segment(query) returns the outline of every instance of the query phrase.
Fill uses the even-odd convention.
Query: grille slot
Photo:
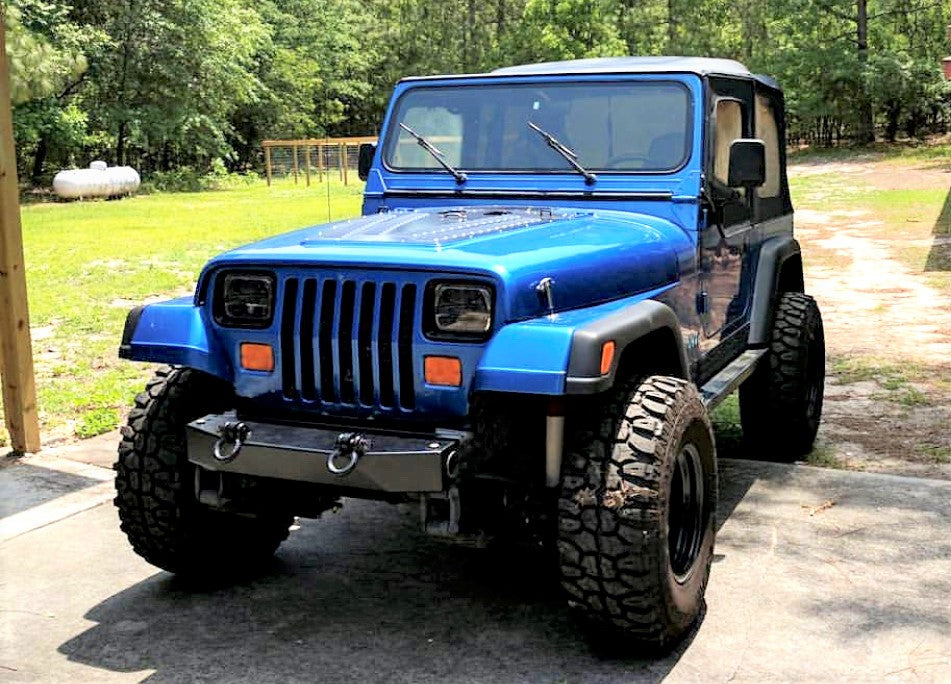
[[[301,398],[307,401],[315,401],[317,397],[317,380],[315,373],[314,337],[316,332],[314,326],[317,303],[317,280],[308,278],[304,283],[302,291],[302,301],[300,315],[300,334],[299,338],[301,379]]]
[[[284,280],[280,332],[280,342],[283,394],[289,400],[328,405],[346,405],[394,410],[398,408],[411,409],[415,407],[415,383],[413,353],[418,287],[411,283],[290,277]]]
[[[374,405],[374,389],[373,348],[372,333],[375,311],[375,303],[376,285],[372,282],[365,282],[362,287],[360,306],[358,337],[359,385],[360,402],[365,405]]]
[[[285,282],[282,318],[281,323],[281,361],[284,392],[287,397],[294,399],[298,398],[296,371],[295,329],[296,321],[298,283],[297,279],[293,278]]]
[[[323,285],[321,299],[318,340],[319,344],[320,390],[322,400],[326,402],[335,402],[337,397],[335,390],[334,365],[332,350],[333,325],[337,288],[337,282],[333,280],[326,280]]]
[[[340,401],[346,404],[351,404],[355,403],[354,378],[353,333],[354,311],[356,300],[356,285],[354,281],[348,280],[343,283],[339,308],[339,322],[337,333],[339,368],[339,379]]]
[[[385,407],[395,407],[393,348],[393,328],[396,298],[396,285],[392,283],[384,283],[381,290],[378,343],[379,375],[379,396],[380,404]]]
[[[416,299],[416,286],[412,284],[403,285],[400,302],[398,344],[399,360],[399,401],[401,406],[407,409],[415,408],[414,380],[412,350]]]

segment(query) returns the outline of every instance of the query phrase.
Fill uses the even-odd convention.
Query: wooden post
[[[298,183],[299,166],[298,147],[297,145],[293,145],[293,169],[295,185]]]
[[[264,147],[266,173],[267,185],[270,187],[272,183],[272,170],[271,151],[270,146],[266,145]]]
[[[348,182],[348,147],[345,142],[341,147],[343,157],[342,161],[343,181],[344,186],[347,186]]]
[[[343,181],[344,179],[344,166],[343,155],[344,145],[339,143],[338,148],[338,154],[339,174],[340,180]]]
[[[323,183],[324,165],[324,153],[325,147],[321,144],[318,143],[317,147],[318,167],[318,178],[319,182]]]
[[[10,80],[5,48],[5,17],[0,6],[0,371],[5,421],[14,451],[35,453],[41,448],[37,410],[22,242],[12,124]]]
[[[306,186],[310,188],[311,181],[310,177],[311,167],[311,161],[310,146],[308,145],[304,147],[305,153],[305,166]]]

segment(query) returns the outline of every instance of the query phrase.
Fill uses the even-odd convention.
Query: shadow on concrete
[[[0,519],[48,502],[70,493],[95,485],[100,484],[99,480],[31,465],[19,461],[0,468]]]
[[[778,671],[813,680],[834,663],[837,674],[855,673],[862,653],[878,653],[892,670],[894,660],[951,634],[951,579],[946,566],[951,554],[951,486],[943,482],[726,459],[721,464],[720,537],[712,587],[716,608],[675,652],[663,657],[620,658],[586,635],[566,607],[551,568],[542,555],[511,548],[476,550],[442,544],[418,533],[415,512],[363,501],[347,501],[341,514],[305,523],[282,547],[274,564],[261,576],[227,587],[197,589],[161,572],[104,599],[83,615],[96,624],[57,648],[72,661],[119,673],[153,670],[152,680],[439,682],[455,681],[660,681],[684,658],[686,672],[736,674],[735,654],[743,652],[747,679]],[[806,652],[840,654],[828,663],[788,658],[791,639]],[[747,633],[742,626],[748,613],[755,627]]]
[[[741,486],[746,481],[757,483],[730,512],[728,534],[720,534],[720,551],[729,555],[760,557],[771,566],[770,586],[762,591],[778,596],[784,591],[797,602],[800,616],[822,626],[832,645],[865,644],[906,632],[911,647],[938,632],[951,639],[951,571],[951,482],[748,461],[721,462],[721,477]],[[934,652],[909,650],[910,663],[924,663]],[[939,654],[949,665],[947,650]]]
[[[941,211],[935,223],[933,230],[934,240],[925,264],[924,271],[951,271],[951,189],[949,189]]]
[[[446,681],[661,681],[692,642],[700,623],[672,653],[661,657],[622,657],[590,635],[568,609],[547,556],[525,548],[468,549],[435,541],[419,532],[415,509],[348,500],[341,514],[316,521],[307,520],[280,549],[272,567],[260,577],[233,586],[200,590],[162,572],[106,599],[84,615],[97,625],[58,647],[71,660],[120,673],[154,669],[153,681],[212,679],[268,681]],[[744,478],[723,488],[723,521],[753,480]]]

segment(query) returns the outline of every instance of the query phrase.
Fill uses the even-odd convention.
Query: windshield
[[[389,169],[415,171],[443,170],[435,160],[400,123],[425,137],[442,155],[443,160],[452,167],[468,171],[522,171],[573,172],[571,164],[528,124],[543,129],[573,153],[582,168],[595,171],[669,172],[679,168],[688,158],[690,141],[690,93],[682,83],[654,81],[602,83],[587,82],[513,85],[476,85],[410,88],[398,101],[385,146],[384,159]]]

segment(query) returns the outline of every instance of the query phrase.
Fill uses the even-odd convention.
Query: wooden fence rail
[[[303,172],[306,185],[310,187],[312,175],[315,171],[318,182],[323,182],[325,173],[329,176],[331,169],[335,169],[344,185],[348,184],[349,177],[350,159],[362,143],[375,143],[378,139],[373,136],[357,137],[300,139],[288,140],[266,140],[262,142],[267,182],[271,185],[275,172],[275,163],[276,151],[286,151],[288,158],[285,165],[293,176],[295,185]],[[301,167],[301,150],[303,150],[303,171]]]

